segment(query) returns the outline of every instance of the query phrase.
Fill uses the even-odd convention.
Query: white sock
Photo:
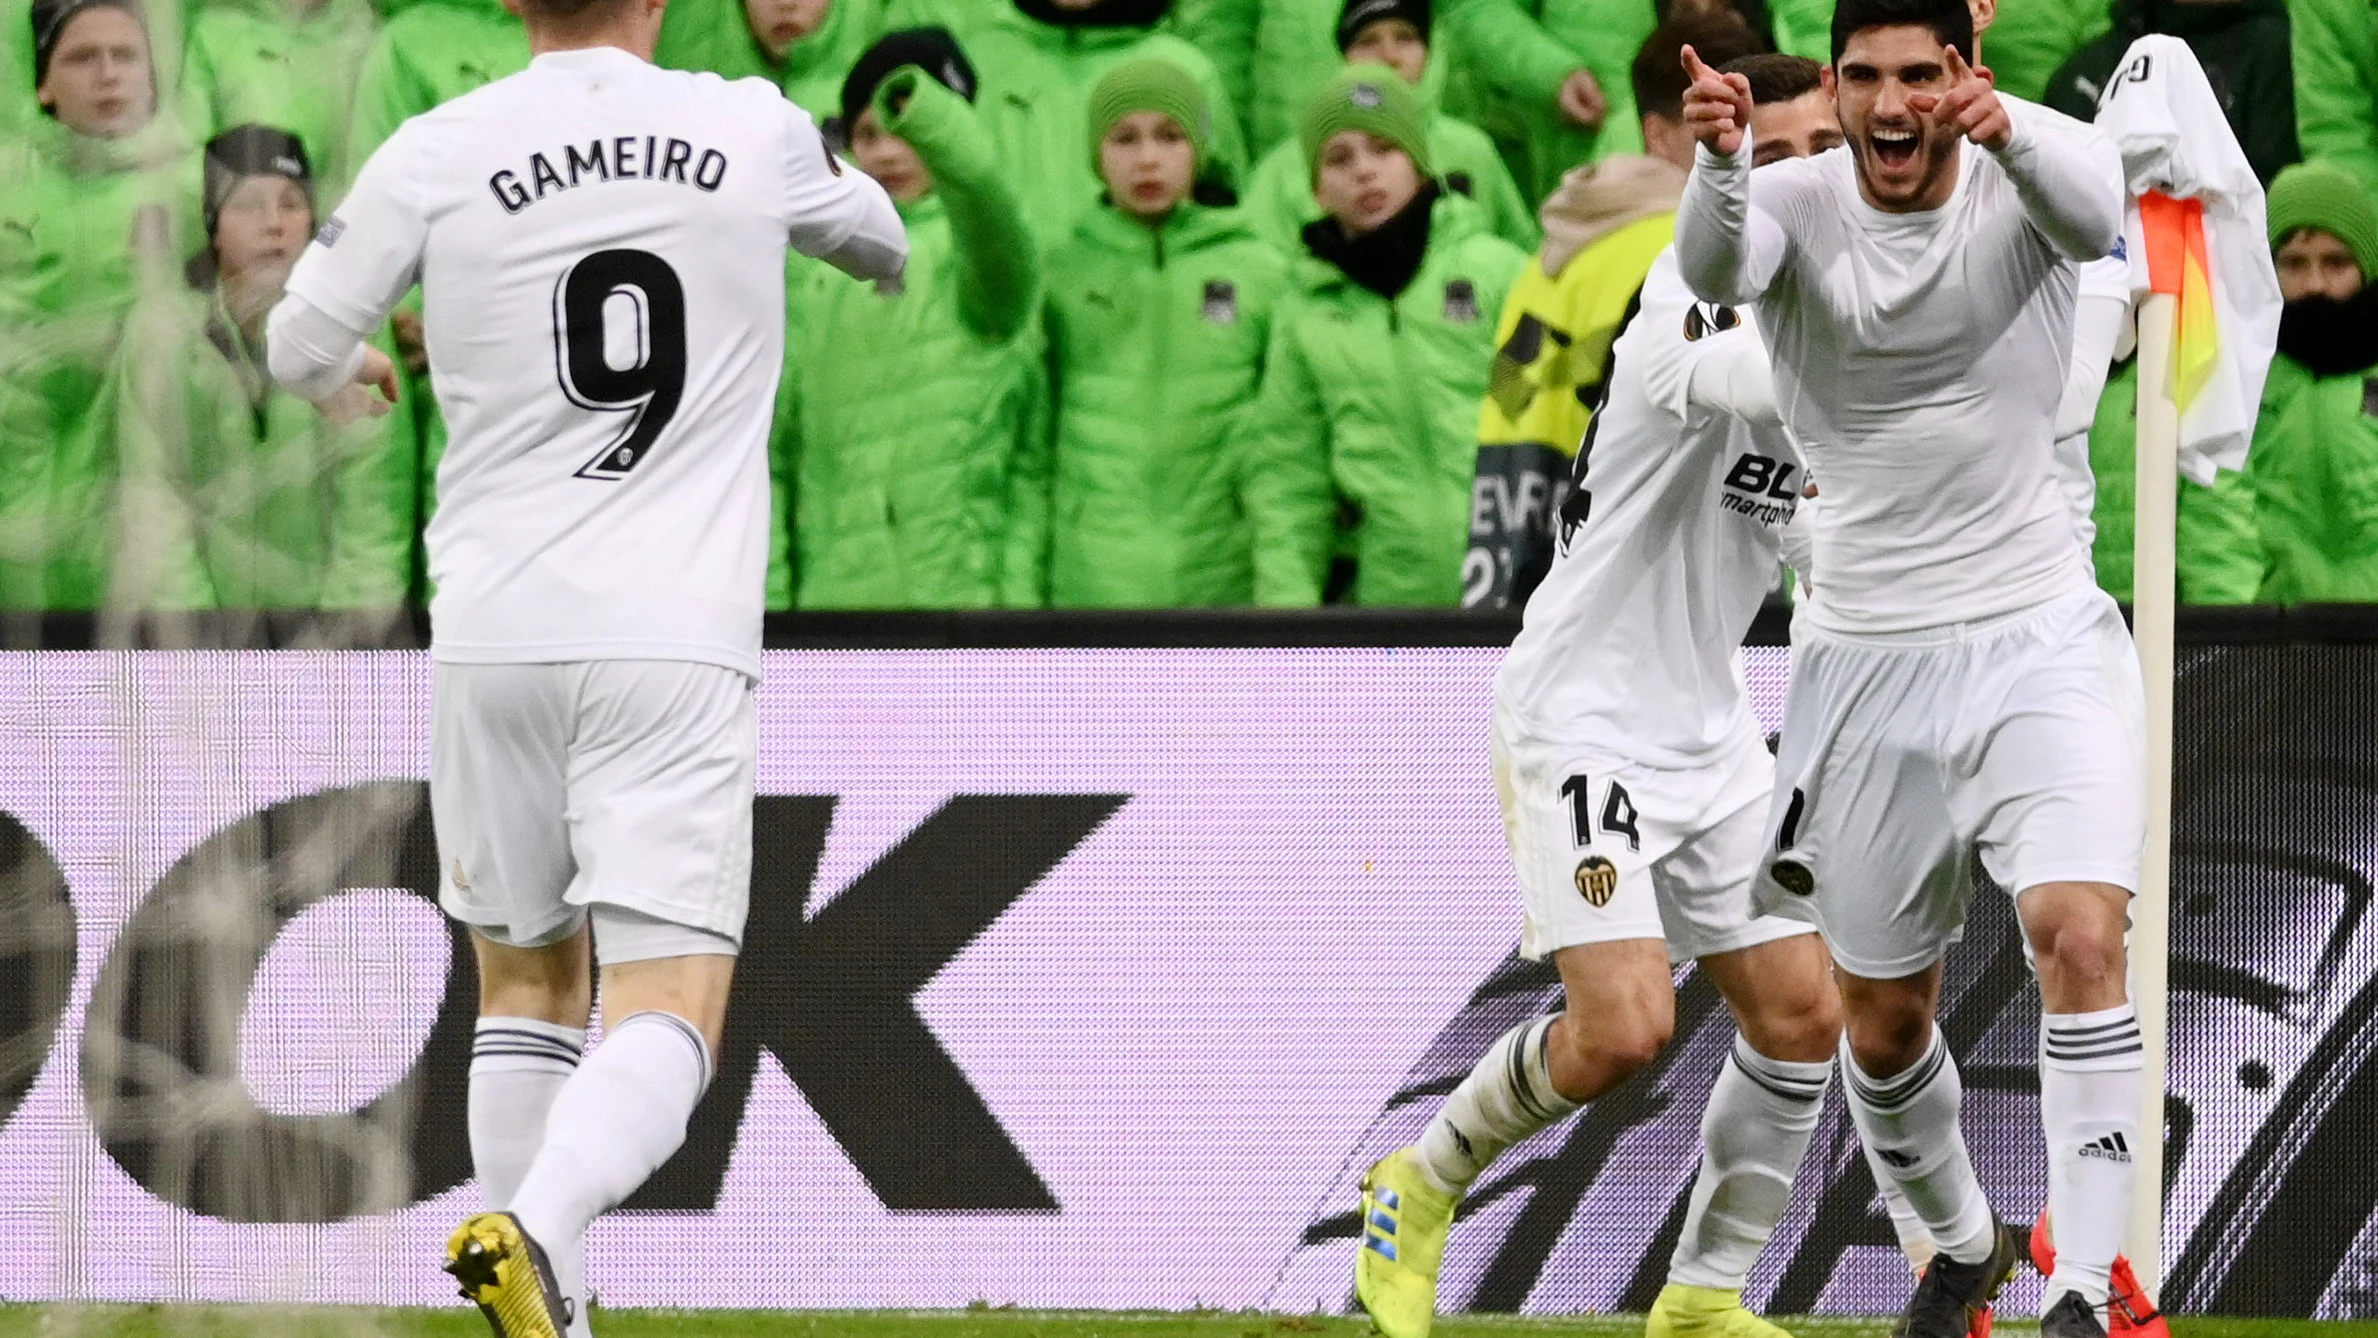
[[[529,1018],[489,1016],[478,1021],[469,1073],[468,1124],[474,1166],[488,1209],[507,1210],[543,1143],[549,1111],[579,1064],[586,1037],[585,1030]],[[564,1293],[572,1298],[572,1338],[587,1338],[582,1250],[576,1245],[549,1254]]]
[[[2050,1306],[2070,1290],[2102,1308],[2108,1299],[2110,1267],[2127,1233],[2144,1085],[2142,1041],[2134,1005],[2086,1013],[2043,1015],[2040,1037],[2040,1105],[2050,1164],[2049,1208],[2055,1231],[2056,1261],[2042,1303]]]
[[[551,1253],[577,1248],[591,1221],[629,1196],[682,1145],[691,1112],[708,1083],[710,1059],[706,1043],[692,1024],[669,1012],[649,1011],[629,1016],[612,1029],[564,1087],[549,1116],[545,1142],[515,1197],[511,1209],[526,1231]]]
[[[1965,1264],[1986,1261],[1994,1246],[1995,1222],[1972,1165],[1958,1122],[1962,1091],[1957,1067],[1936,1027],[1927,1050],[1910,1069],[1888,1078],[1873,1078],[1858,1067],[1845,1034],[1840,1057],[1850,1109],[1860,1136],[1889,1179],[1905,1194],[1941,1254]]]
[[[1494,1042],[1468,1076],[1451,1093],[1418,1142],[1418,1164],[1443,1190],[1464,1191],[1502,1151],[1580,1108],[1553,1090],[1545,1055],[1546,1037],[1558,1014],[1526,1021]]]
[[[1703,1156],[1681,1234],[1671,1260],[1670,1282],[1738,1292],[1789,1203],[1791,1188],[1819,1118],[1833,1066],[1831,1062],[1791,1062],[1764,1057],[1738,1034],[1730,1061],[1723,1065],[1709,1098],[1701,1125]]]
[[[1919,1275],[1937,1251],[1929,1231],[1904,1193],[1890,1176],[1888,1169],[1874,1154],[1871,1148],[1864,1148],[1865,1155],[1880,1198],[1890,1219],[1900,1247],[1915,1272]]]

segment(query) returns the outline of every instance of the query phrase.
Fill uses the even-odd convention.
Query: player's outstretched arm
[[[2108,137],[2079,123],[2052,129],[2041,118],[2020,116],[1996,92],[1990,70],[1971,68],[1953,46],[1945,53],[1950,85],[1944,93],[1911,95],[1910,106],[1956,125],[1968,139],[1991,154],[2007,173],[2033,225],[2063,256],[2083,263],[2108,255],[2121,233],[2126,189],[2119,151]]]
[[[970,103],[913,65],[887,75],[877,90],[873,107],[881,124],[915,148],[944,199],[951,228],[959,314],[967,329],[985,340],[1004,341],[1019,333],[1039,311],[1041,280],[1039,248],[988,128]]]
[[[1788,237],[1773,219],[1755,210],[1751,197],[1749,142],[1751,95],[1746,77],[1712,70],[1689,45],[1682,48],[1681,60],[1693,80],[1684,97],[1684,120],[1697,141],[1695,162],[1679,209],[1676,246],[1680,271],[1691,290],[1703,300],[1729,304],[1745,303],[1762,295],[1788,254]]]
[[[348,196],[301,255],[267,324],[267,366],[276,380],[338,421],[385,414],[396,397],[395,369],[387,355],[365,343],[369,333],[382,327],[418,276],[428,229],[412,186],[428,175],[414,161],[421,151],[409,124],[370,155]],[[353,386],[379,389],[380,400]]]
[[[394,362],[357,332],[295,293],[289,293],[271,311],[267,325],[267,367],[278,383],[311,403],[334,424],[387,415],[398,394]]]
[[[858,171],[845,169],[831,154],[810,116],[797,106],[777,97],[770,105],[783,119],[785,149],[783,210],[788,240],[794,250],[823,261],[856,279],[880,281],[896,278],[905,266],[909,242],[898,210],[880,184]]]

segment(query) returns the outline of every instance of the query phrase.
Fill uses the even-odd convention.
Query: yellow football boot
[[[1664,1286],[1647,1315],[1647,1338],[1792,1338],[1788,1331],[1745,1309],[1739,1291],[1671,1283]]]
[[[1373,1165],[1362,1180],[1359,1247],[1356,1252],[1355,1292],[1377,1332],[1387,1338],[1426,1338],[1433,1326],[1438,1275],[1458,1195],[1438,1188],[1421,1172],[1412,1149],[1401,1149]]]
[[[463,1297],[477,1304],[492,1326],[496,1338],[567,1338],[569,1315],[545,1252],[508,1212],[488,1212],[464,1220],[448,1240],[445,1270],[458,1280]]]

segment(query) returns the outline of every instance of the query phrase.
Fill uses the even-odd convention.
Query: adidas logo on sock
[[[2079,1156],[2097,1158],[2122,1163],[2129,1163],[2133,1159],[2121,1131],[2115,1131],[2082,1146],[2078,1150]]]

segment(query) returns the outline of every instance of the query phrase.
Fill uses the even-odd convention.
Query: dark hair
[[[1944,46],[1953,46],[1970,65],[1974,59],[1974,35],[1972,17],[1966,0],[1839,0],[1834,10],[1831,29],[1832,60],[1837,66],[1851,37],[1861,30],[1881,27],[1912,26],[1928,29]]]
[[[1824,66],[1812,59],[1783,53],[1761,53],[1728,62],[1719,67],[1721,73],[1744,75],[1749,84],[1754,105],[1765,105],[1789,102],[1819,90]]]
[[[1714,67],[1766,50],[1766,44],[1735,10],[1723,8],[1672,17],[1658,26],[1639,49],[1630,67],[1630,80],[1638,115],[1657,115],[1680,121],[1684,94],[1690,83],[1681,65],[1680,49],[1689,43],[1704,61]]]
[[[563,24],[574,23],[607,10],[622,7],[625,0],[519,0],[522,17]]]
[[[879,86],[895,71],[912,64],[968,101],[974,100],[978,83],[975,69],[949,30],[936,26],[896,30],[883,35],[856,59],[840,90],[841,130],[847,144],[861,114],[868,109]]]

